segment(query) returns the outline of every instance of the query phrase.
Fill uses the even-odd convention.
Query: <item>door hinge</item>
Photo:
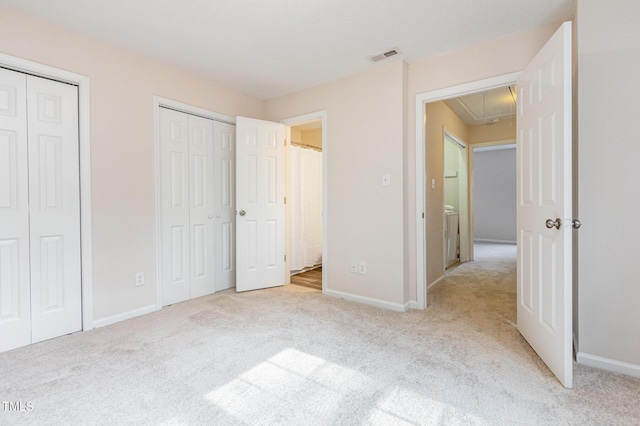
[[[284,255],[284,260],[286,263],[286,255]]]
[[[422,219],[426,218],[425,217],[425,213],[423,211],[422,213]]]
[[[284,146],[286,146],[286,141],[287,143],[286,139],[286,137],[283,142],[284,142]]]
[[[284,199],[284,204],[286,204],[287,200],[285,196]]]

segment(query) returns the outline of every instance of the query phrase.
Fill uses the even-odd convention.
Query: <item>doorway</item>
[[[443,154],[437,151],[443,147],[442,143],[439,144],[440,148],[434,152],[425,142],[429,131],[441,131],[445,128],[451,132],[468,139],[466,130],[459,129],[450,124],[444,128],[444,120],[439,125],[435,124],[428,125],[429,107],[437,106],[448,115],[454,115],[450,104],[453,100],[468,95],[475,95],[495,89],[508,87],[514,85],[520,73],[512,73],[501,76],[426,93],[416,96],[416,198],[416,222],[417,294],[416,304],[418,309],[426,309],[427,287],[436,285],[444,278],[444,242],[436,236],[444,236],[443,221],[436,225],[429,222],[430,217],[441,217],[444,207],[444,195],[435,195],[443,191],[444,171],[442,165]],[[427,247],[427,234],[435,237],[436,242]],[[468,258],[473,260],[473,249],[471,244],[467,243],[469,248]],[[426,162],[426,158],[440,158],[439,162]],[[478,119],[483,121],[488,118],[485,114],[480,113]],[[480,98],[480,111],[482,111],[482,98]],[[464,125],[460,119],[458,125]],[[470,229],[469,235],[473,235]]]
[[[479,243],[516,244],[516,151],[515,139],[476,144],[470,151],[470,172],[472,187],[470,198],[473,209],[473,214],[471,218],[472,236],[474,244]]]
[[[235,235],[235,118],[154,95],[154,129],[156,238],[156,308],[160,309],[166,305],[208,294],[235,286],[235,257],[234,253]],[[186,143],[175,143],[173,148],[165,147],[172,139]]]
[[[0,53],[0,64],[11,81],[0,89],[5,118],[2,124],[9,126],[0,139],[0,151],[5,152],[0,182],[0,196],[4,218],[0,231],[4,236],[0,249],[0,273],[5,279],[0,281],[2,305],[0,311],[2,335],[8,337],[0,346],[2,351],[76,331],[93,329],[92,258],[89,95],[89,78]]]
[[[443,256],[445,272],[462,263],[469,261],[469,239],[468,230],[469,218],[468,202],[469,198],[468,177],[468,155],[467,144],[459,138],[455,136],[445,128],[443,132],[443,193],[444,199],[443,203],[444,241],[443,248],[444,252]]]
[[[292,201],[287,203],[288,240],[287,267],[290,272],[290,282],[298,281],[316,289],[321,288],[324,294],[329,288],[327,269],[328,236],[327,227],[327,152],[328,152],[326,111],[319,111],[283,120],[282,123],[288,126],[288,137],[289,143],[287,182],[287,198]],[[294,230],[294,222],[305,218],[306,214],[301,215],[298,207],[294,208],[292,204],[300,201],[300,192],[303,188],[298,186],[300,176],[291,168],[292,150],[298,151],[295,155],[303,150],[310,150],[315,153],[306,152],[316,160],[311,160],[315,168],[320,167],[319,173],[315,173],[314,194],[309,200],[312,211],[308,218],[312,222],[307,229],[312,231],[314,237],[307,240],[304,235],[300,235],[301,230],[298,225]],[[309,244],[314,247],[305,254],[304,251],[293,252],[293,248],[301,245]],[[294,245],[293,239],[299,239]]]
[[[290,269],[291,283],[322,290],[322,156],[322,120],[317,120],[307,123],[290,127],[290,140],[288,156],[288,167],[290,172],[289,185],[289,236]]]

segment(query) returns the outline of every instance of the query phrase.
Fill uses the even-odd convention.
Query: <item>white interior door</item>
[[[285,125],[242,117],[238,117],[236,125],[237,138],[236,157],[236,203],[237,215],[236,260],[237,268],[236,291],[245,291],[282,285],[286,283],[285,252],[285,171]]]
[[[162,293],[163,306],[213,293],[215,289],[215,254],[214,219],[215,209],[213,125],[211,120],[160,107],[160,159],[161,189]]]
[[[28,133],[30,228],[32,343],[81,330],[82,325],[81,310],[81,277],[79,171],[78,100],[77,87],[33,76],[27,76]]]
[[[31,342],[30,279],[29,252],[29,196],[28,192],[26,75],[0,68],[0,352],[26,345]]]
[[[572,217],[571,146],[572,142],[571,107],[571,23],[564,23],[524,71],[518,82],[517,151],[517,198],[518,246],[517,275],[517,323],[520,332],[565,387],[572,387],[572,265],[571,256],[572,252],[571,223]],[[558,227],[547,228],[546,219],[554,220],[558,219]]]
[[[163,305],[167,305],[190,299],[190,276],[191,275],[189,225],[190,218],[189,199],[189,169],[188,146],[189,132],[188,115],[183,113],[160,107],[160,134],[161,213],[162,221],[161,228],[162,250],[161,256],[162,262],[162,293]]]
[[[214,139],[215,176],[214,180],[215,194],[215,232],[217,236],[215,244],[216,270],[216,292],[236,286],[235,265],[235,196],[235,125],[214,121],[213,127]]]
[[[215,292],[215,273],[214,206],[215,202],[214,181],[214,155],[213,124],[212,120],[188,114],[189,140],[188,146],[189,158],[189,217],[191,286],[190,298],[201,297]]]

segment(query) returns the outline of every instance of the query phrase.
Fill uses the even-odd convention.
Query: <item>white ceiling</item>
[[[0,6],[16,9],[107,43],[184,70],[261,99],[269,99],[338,79],[374,67],[369,57],[397,47],[402,54],[390,59],[402,58],[409,63],[431,56],[551,23],[572,18],[574,0],[260,0],[0,0]]]
[[[499,121],[515,117],[516,109],[516,86],[514,85],[495,89],[488,91],[467,95],[460,97],[445,100],[445,102],[458,117],[467,125],[493,124]]]

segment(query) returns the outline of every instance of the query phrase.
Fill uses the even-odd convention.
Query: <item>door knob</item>
[[[545,223],[547,228],[550,229],[554,227],[559,230],[561,228],[562,222],[560,218],[556,218],[555,222],[551,219],[547,219]]]
[[[208,219],[212,219],[212,215],[208,215]]]
[[[240,216],[245,216],[246,214],[247,213],[243,210],[240,210],[239,213]]]
[[[573,219],[572,221],[572,225],[573,229],[579,229],[581,227],[581,223],[580,220],[576,219]]]

